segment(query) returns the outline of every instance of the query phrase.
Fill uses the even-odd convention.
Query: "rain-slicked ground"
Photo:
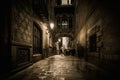
[[[54,56],[52,56],[43,60],[41,60],[35,63],[31,66],[23,70],[12,76],[8,79],[6,80],[85,80],[87,79],[85,75],[83,75],[84,70],[85,66],[86,63],[85,63],[84,59],[79,59],[76,57],[72,56],[56,55]]]

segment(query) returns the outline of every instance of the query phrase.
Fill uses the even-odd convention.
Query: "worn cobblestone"
[[[66,56],[56,55],[51,57],[50,57],[43,60],[39,61],[35,63],[31,66],[27,68],[22,71],[21,71],[10,78],[8,79],[13,80],[85,80],[81,71],[81,69],[82,71],[84,66],[83,64],[85,63],[81,62],[83,61],[75,57],[71,56]]]

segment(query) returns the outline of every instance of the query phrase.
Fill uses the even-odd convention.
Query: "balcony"
[[[34,14],[36,14],[38,16],[40,16],[38,17],[44,21],[48,21],[48,12],[47,5],[45,1],[46,0],[33,0],[33,10]]]

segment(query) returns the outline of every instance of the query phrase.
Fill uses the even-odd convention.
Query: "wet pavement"
[[[52,56],[43,60],[41,60],[35,63],[31,66],[23,70],[12,76],[8,79],[6,80],[86,80],[86,76],[84,75],[83,74],[83,73],[85,69],[85,64],[86,64],[84,60],[85,59],[79,59],[76,57],[72,56],[56,55],[54,56]]]

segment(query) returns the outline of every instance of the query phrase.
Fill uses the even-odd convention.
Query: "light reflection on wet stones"
[[[32,65],[34,67],[31,67],[25,70],[27,71],[24,72],[26,72],[29,77],[30,75],[30,78],[26,78],[26,79],[27,80],[84,80],[82,73],[79,71],[77,70],[81,70],[79,68],[81,67],[79,63],[80,61],[80,60],[74,57],[69,56],[65,56],[58,55],[51,57],[44,60],[39,61]],[[18,80],[17,77],[16,80]],[[24,73],[20,73],[23,74],[24,74]],[[21,79],[24,80],[25,80],[25,79]],[[20,74],[19,76],[21,76]],[[28,72],[30,73],[27,73]]]

